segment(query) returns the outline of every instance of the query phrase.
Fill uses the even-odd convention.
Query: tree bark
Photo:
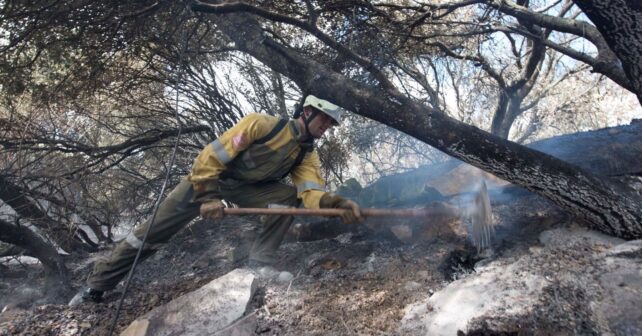
[[[484,3],[501,12],[521,20],[528,21],[535,25],[543,27],[560,32],[569,33],[587,39],[597,47],[598,56],[593,56],[587,53],[547,40],[541,40],[546,46],[577,60],[591,66],[594,72],[605,75],[619,85],[640,97],[642,93],[638,83],[636,87],[635,81],[640,81],[640,76],[633,78],[625,70],[622,65],[625,61],[635,67],[635,60],[630,61],[623,59],[604,37],[599,28],[592,25],[585,21],[548,15],[534,11],[510,1],[502,0],[483,0]],[[604,13],[620,13],[624,14],[623,18],[609,15],[615,24],[610,27],[619,27],[619,20],[629,20],[625,26],[630,35],[626,37],[636,41],[635,45],[638,49],[638,68],[640,63],[639,55],[640,27],[642,23],[642,19],[639,14],[640,10],[635,0],[619,0],[615,1],[605,0],[573,0],[583,10],[595,9]],[[539,36],[528,33],[524,35],[532,39],[540,39]],[[470,3],[463,1],[462,7]],[[627,8],[633,10],[627,12]]]
[[[15,225],[0,219],[0,240],[13,244],[18,247],[26,250],[28,254],[40,260],[45,270],[45,274],[47,279],[46,289],[58,297],[64,297],[71,289],[69,282],[69,273],[61,256],[57,253],[56,249],[27,227]]]
[[[630,80],[639,102],[642,104],[642,3],[638,0],[573,0],[574,2],[593,23],[602,35],[610,48],[620,60],[626,76]]]
[[[499,102],[492,120],[491,129],[492,133],[505,139],[509,139],[510,130],[517,117],[527,110],[522,108],[522,104],[531,91],[540,73],[541,64],[545,58],[546,52],[546,48],[542,41],[533,39],[527,41],[527,51],[524,55],[529,55],[526,64],[519,78],[513,80],[511,84],[507,86],[503,85],[506,81],[502,81],[498,83],[501,89]],[[548,38],[550,32],[545,32],[542,28],[537,27],[527,20],[518,19],[518,22],[534,35],[540,36],[544,39]],[[528,1],[518,1],[520,6],[528,5]]]
[[[238,49],[251,55],[274,70],[291,79],[305,91],[331,101],[348,110],[398,129],[452,156],[513,183],[524,187],[551,200],[567,210],[586,220],[589,226],[615,236],[632,239],[642,237],[642,210],[639,205],[642,201],[638,195],[620,185],[588,173],[575,166],[545,154],[503,139],[477,128],[458,121],[433,108],[416,103],[385,83],[377,87],[354,81],[313,60],[307,59],[270,38],[254,17],[244,13],[231,13],[230,8],[225,8],[227,14],[215,21],[216,26],[235,43]],[[220,12],[220,6],[197,2],[193,6],[194,10]]]
[[[564,135],[538,141],[528,144],[528,147],[541,151],[575,165],[593,174],[601,176],[612,176],[635,175],[642,176],[642,120],[629,125],[607,128],[598,130]]]
[[[0,199],[10,206],[22,217],[28,220],[34,225],[42,230],[52,240],[68,253],[72,253],[80,249],[85,251],[86,247],[82,243],[74,239],[74,234],[57,223],[39,208],[30,200],[25,195],[25,191],[17,185],[8,180],[4,176],[0,176]]]
[[[25,255],[33,257],[35,256],[31,255],[30,255],[28,251],[22,248],[15,245],[9,244],[7,244],[8,246],[4,248],[0,249],[0,257],[14,256],[21,255]]]

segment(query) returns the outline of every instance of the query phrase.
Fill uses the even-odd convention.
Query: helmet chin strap
[[[312,112],[308,118],[307,116],[306,118],[305,113],[302,113],[306,134],[311,139],[313,139],[313,137],[310,132],[309,129],[309,125],[312,120],[317,117],[319,112],[315,109],[312,109]]]

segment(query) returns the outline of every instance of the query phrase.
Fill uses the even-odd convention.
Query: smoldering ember
[[[526,0],[230,1],[43,1],[2,1],[0,29],[0,335],[642,335],[642,7],[633,1]]]

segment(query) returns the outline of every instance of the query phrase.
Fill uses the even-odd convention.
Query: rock
[[[374,264],[376,260],[376,256],[374,252],[368,256],[368,257],[366,261],[366,268],[367,272],[371,273],[375,271],[375,269]]]
[[[292,273],[285,271],[281,271],[277,278],[278,283],[279,282],[284,283],[288,283],[294,279],[294,277]]]
[[[257,273],[260,278],[265,279],[271,279],[277,277],[279,273],[274,267],[270,266],[264,266],[259,269]]]
[[[570,244],[579,240],[589,240],[594,244],[602,244],[610,247],[616,245],[626,242],[622,239],[614,237],[589,229],[578,227],[572,228],[563,228],[548,230],[541,233],[539,237],[539,242],[548,247],[555,246],[570,246]]]
[[[191,268],[194,269],[204,269],[210,266],[210,258],[208,257],[199,257],[193,264],[192,262]]]
[[[394,234],[396,238],[403,242],[405,242],[409,241],[412,237],[412,229],[407,225],[402,224],[400,225],[395,225],[390,228],[390,231]]]
[[[474,334],[583,334],[634,335],[642,334],[642,282],[642,240],[617,244],[622,240],[581,228],[561,228],[542,232],[540,242],[545,245],[529,249],[517,259],[499,259],[475,268],[477,272],[451,283],[428,298],[407,306],[400,328],[399,334],[426,335],[455,335],[460,332]]]
[[[422,286],[422,285],[414,281],[407,281],[404,286],[405,290],[410,291],[415,291],[421,288]]]
[[[213,334],[213,336],[242,336],[255,335],[255,331],[258,325],[258,320],[255,313],[253,313],[244,317],[236,322],[222,330]]]
[[[352,237],[353,237],[353,233],[352,232],[349,232],[341,234],[334,238],[337,241],[342,244],[347,244],[351,243]]]
[[[145,319],[137,319],[129,325],[127,329],[124,330],[121,334],[121,336],[139,336],[148,335],[147,330],[148,332],[149,324],[149,320]]]
[[[151,259],[157,261],[163,260],[164,259],[168,256],[168,252],[166,250],[162,249],[159,249],[161,250],[157,252],[153,255]]]
[[[121,333],[122,336],[165,335],[194,335],[213,334],[225,328],[244,315],[251,299],[256,289],[256,278],[248,269],[236,269],[198,289],[173,300],[165,305],[156,308],[133,322],[126,330]]]
[[[642,249],[642,239],[636,240],[626,242],[615,246],[604,253],[605,256],[616,256],[622,254],[630,254],[639,253]]]
[[[596,315],[607,323],[612,332],[617,335],[642,335],[642,295],[642,266],[642,240],[636,240],[615,246],[605,253],[607,269],[599,278],[600,284],[607,295],[602,295],[594,304]]]
[[[545,285],[545,281],[542,277],[524,272],[517,277],[516,272],[518,267],[512,264],[507,267],[486,267],[482,273],[453,282],[442,290],[434,294],[428,299],[406,306],[400,329],[400,334],[425,335],[456,335],[461,330],[465,331],[469,321],[486,313],[496,308],[505,307],[510,307],[511,314],[527,313],[529,307],[537,301],[538,294]]]

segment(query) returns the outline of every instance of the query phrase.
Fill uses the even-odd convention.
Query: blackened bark
[[[94,252],[98,251],[98,244],[94,243],[90,238],[86,232],[82,230],[77,230],[76,234],[84,241],[87,246],[85,249],[88,252]]]
[[[103,233],[102,228],[101,226],[104,225],[108,227],[112,225],[110,224],[102,224],[97,220],[94,218],[90,218],[84,217],[85,222],[91,229],[98,239],[99,242],[105,242],[109,243],[113,242],[110,238]]]
[[[597,56],[592,56],[586,53],[566,47],[550,41],[542,40],[545,44],[553,49],[577,60],[583,62],[592,66],[594,72],[602,74],[606,76],[624,88],[636,94],[639,93],[625,72],[618,57],[613,51],[598,29],[594,26],[582,20],[578,20],[553,16],[539,13],[518,5],[510,1],[502,0],[485,0],[484,3],[503,13],[510,15],[518,19],[529,21],[534,25],[543,27],[560,32],[573,34],[577,36],[585,38],[595,45],[597,52]],[[577,0],[576,4],[584,2]],[[528,36],[532,38],[538,35]]]
[[[520,107],[525,98],[521,90],[506,89],[502,91],[494,114],[491,126],[491,133],[505,139],[509,138],[510,131],[515,120],[524,110]]]
[[[603,36],[610,48],[620,60],[625,73],[627,77],[631,82],[638,99],[642,105],[642,3],[638,0],[574,0],[574,2],[586,15],[593,23]]]
[[[506,118],[509,102],[511,94],[506,88],[501,88],[499,94],[498,101],[494,111],[492,120],[491,125],[491,133],[492,133],[503,138],[508,138],[508,132],[503,132],[503,125]]]
[[[639,205],[642,201],[638,195],[617,184],[591,174],[575,166],[545,154],[503,139],[449,117],[440,111],[417,103],[389,87],[382,88],[366,85],[352,80],[332,70],[327,66],[305,58],[275,41],[262,30],[260,24],[249,14],[224,14],[215,21],[220,30],[235,42],[238,49],[251,55],[266,65],[290,78],[305,91],[332,101],[348,110],[398,129],[452,156],[513,183],[522,186],[547,198],[574,214],[586,220],[589,226],[616,236],[626,238],[642,238],[642,210]],[[198,2],[192,8],[203,11],[218,9],[209,5]]]
[[[528,60],[519,78],[513,80],[511,84],[506,86],[502,84],[505,80],[498,83],[501,89],[499,101],[491,124],[491,133],[508,140],[511,127],[518,116],[522,114],[527,109],[523,109],[521,105],[532,89],[536,81],[539,76],[541,64],[545,58],[546,48],[542,41],[538,40],[527,40],[528,49],[525,54],[529,55]],[[536,36],[541,36],[544,40],[550,35],[550,31],[546,31],[534,25],[530,21],[518,18],[518,22],[523,26],[531,33]],[[517,1],[520,6],[528,5],[528,1]]]
[[[15,256],[24,255],[34,257],[33,255],[29,254],[30,253],[26,250],[20,247],[13,245],[8,245],[8,247],[0,249],[0,257]]]
[[[578,166],[593,174],[604,176],[642,175],[642,121],[628,125],[608,128],[559,136],[534,142],[527,145],[529,147],[551,155]]]
[[[25,196],[26,192],[17,185],[13,183],[3,176],[0,176],[0,199],[10,206],[23,218],[27,219],[34,225],[40,229],[51,239],[63,249],[69,253],[79,250],[84,250],[87,248],[79,241],[75,240],[72,233],[61,224],[56,222],[45,213],[38,208],[34,203]]]
[[[57,252],[55,248],[27,227],[15,225],[0,219],[0,240],[10,243],[27,251],[26,253],[40,260],[45,270],[47,281],[46,288],[54,297],[65,298],[71,289],[69,281],[69,273],[62,258]]]

